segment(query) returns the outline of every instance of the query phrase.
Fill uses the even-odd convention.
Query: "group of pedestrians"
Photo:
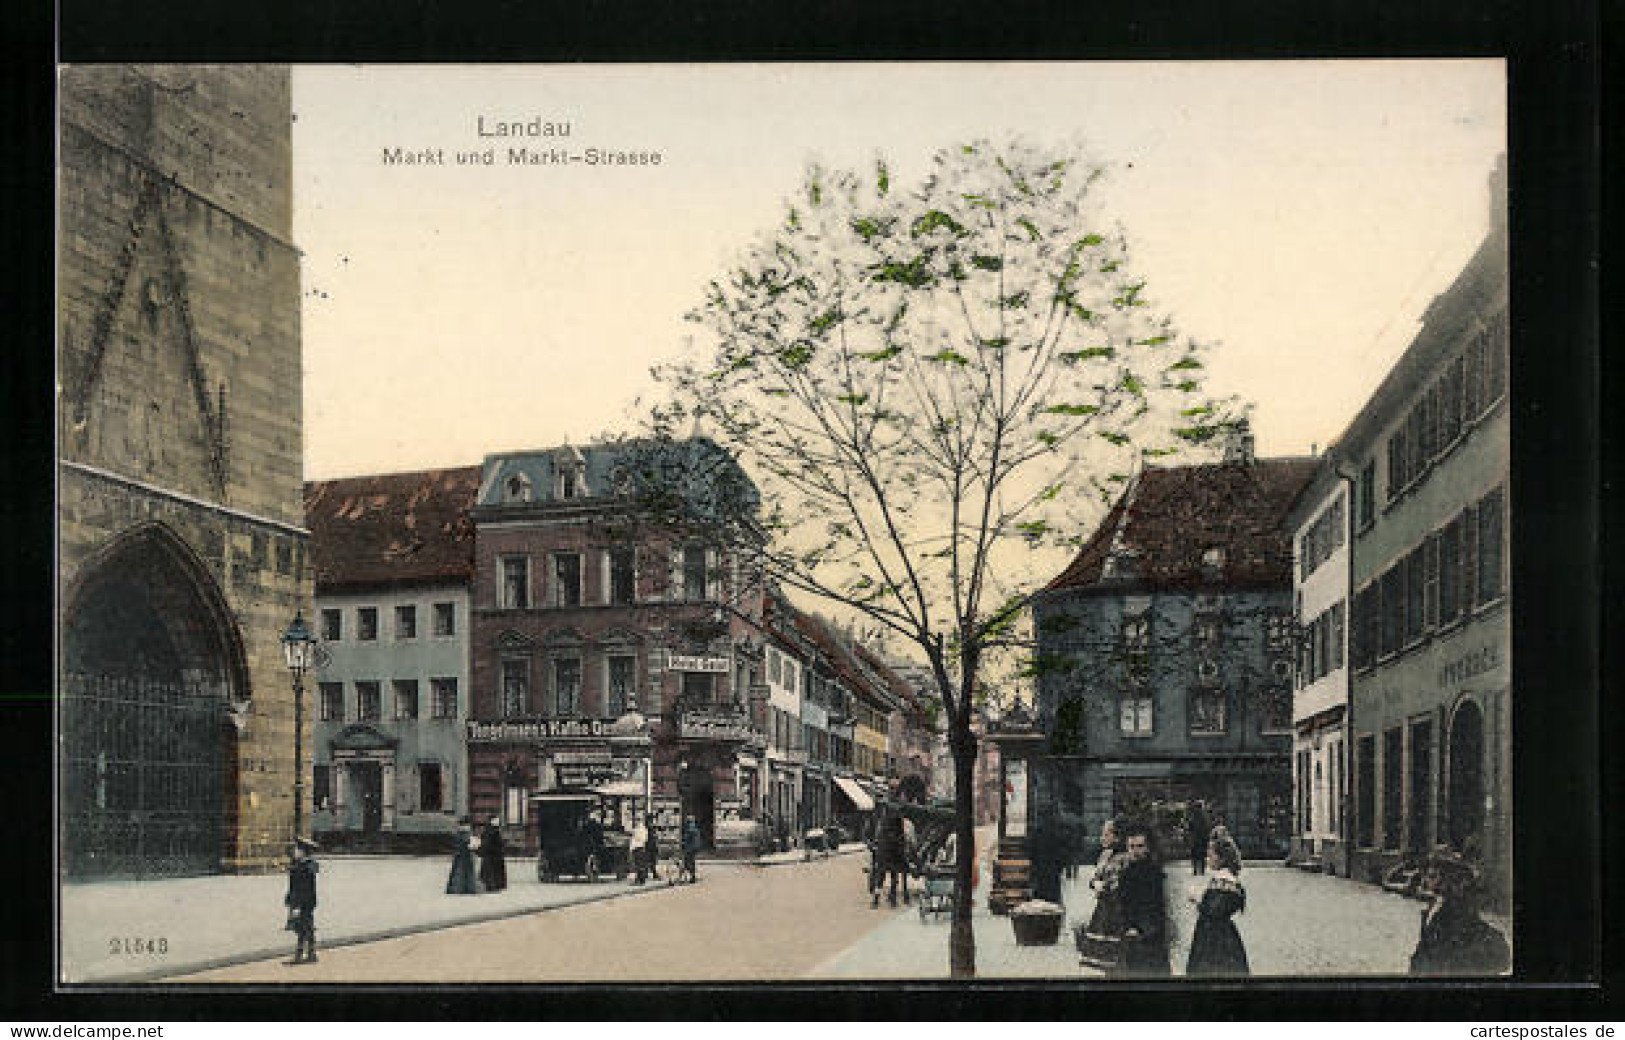
[[[1166,976],[1171,974],[1170,933],[1165,888],[1167,879],[1157,856],[1151,828],[1143,823],[1107,820],[1101,835],[1101,850],[1090,885],[1096,896],[1094,912],[1076,936],[1083,963],[1118,976]],[[1416,975],[1494,975],[1510,968],[1510,952],[1502,935],[1480,917],[1476,902],[1477,870],[1450,847],[1440,846],[1429,859],[1424,876],[1424,893],[1430,898],[1409,970]],[[1185,969],[1185,976],[1244,976],[1251,973],[1246,948],[1234,918],[1246,910],[1247,894],[1241,882],[1242,862],[1237,844],[1223,824],[1213,825],[1204,807],[1195,806],[1188,819],[1194,881],[1187,893],[1197,911]]]
[[[477,837],[466,822],[458,829],[450,873],[445,890],[447,894],[475,894],[480,891],[500,891],[506,888],[506,848],[497,817],[492,817]],[[473,861],[476,853],[480,860],[477,887]]]

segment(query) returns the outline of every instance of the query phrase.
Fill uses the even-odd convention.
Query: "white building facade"
[[[1298,636],[1292,716],[1294,735],[1293,753],[1294,831],[1288,861],[1306,868],[1347,875],[1346,823],[1348,780],[1346,724],[1349,694],[1349,627],[1350,547],[1348,484],[1338,473],[1334,459],[1326,459],[1287,520],[1293,532],[1295,621]]]

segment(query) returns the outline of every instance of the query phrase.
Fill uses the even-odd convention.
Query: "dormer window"
[[[554,457],[556,477],[556,498],[563,500],[585,497],[587,493],[585,477],[586,461],[585,457],[579,449],[567,444],[555,453]]]
[[[530,480],[523,473],[516,473],[507,478],[503,486],[503,499],[505,503],[523,503],[532,501],[532,488]]]
[[[565,468],[560,470],[559,479],[559,499],[572,499],[585,497],[586,493],[584,474],[580,468]]]

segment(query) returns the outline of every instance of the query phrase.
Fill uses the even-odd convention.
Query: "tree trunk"
[[[975,860],[974,771],[976,756],[976,739],[969,726],[969,709],[956,713],[950,724],[949,744],[955,771],[955,826],[957,858],[950,940],[950,972],[952,978],[974,978],[976,974],[976,952],[972,916],[974,893],[972,878]]]

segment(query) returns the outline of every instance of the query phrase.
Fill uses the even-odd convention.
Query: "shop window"
[[[442,766],[438,763],[424,762],[418,764],[419,794],[418,808],[423,811],[442,811],[443,805]]]
[[[505,827],[516,828],[524,826],[526,818],[526,804],[528,797],[528,790],[517,778],[510,776],[505,783],[501,824]]]
[[[359,681],[355,683],[357,694],[357,720],[362,721],[379,721],[381,717],[381,694],[380,683],[376,681]]]
[[[433,717],[437,719],[455,719],[458,714],[458,683],[456,678],[431,678],[432,704]]]
[[[325,721],[342,721],[344,717],[344,707],[343,686],[342,682],[320,682],[319,687],[320,709],[320,720]]]
[[[395,717],[400,720],[414,720],[418,718],[419,712],[418,694],[420,689],[416,679],[394,680],[393,684],[395,701]]]
[[[433,614],[434,636],[439,637],[453,637],[456,633],[456,604],[451,602],[433,604]]]
[[[329,642],[338,642],[342,640],[342,610],[335,608],[322,608],[321,614],[322,640]]]
[[[395,637],[399,640],[411,640],[417,638],[417,614],[415,605],[397,605],[395,609]]]
[[[363,607],[358,609],[358,626],[357,638],[361,641],[373,641],[377,639],[378,623],[378,612],[376,607]]]

